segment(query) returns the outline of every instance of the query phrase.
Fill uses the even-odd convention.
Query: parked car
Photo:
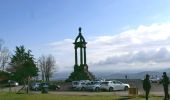
[[[49,89],[49,83],[45,82],[44,82],[40,84],[41,93],[48,93]]]
[[[153,78],[150,78],[150,81],[153,83],[159,83],[160,82],[160,78],[156,77],[158,78],[151,77]]]
[[[35,82],[31,84],[30,89],[36,91],[40,90],[40,84],[42,83],[36,82]]]
[[[87,83],[85,88],[87,89],[85,90],[89,90],[99,92],[100,90],[101,82],[97,81],[94,81]]]
[[[56,90],[60,89],[60,86],[54,83],[50,83],[44,82],[40,84],[40,89],[44,88],[42,87],[48,88],[48,90]]]
[[[18,86],[19,86],[19,83],[15,81],[12,81],[11,84],[11,86],[15,86],[13,87]]]
[[[106,81],[101,83],[100,89],[109,91],[112,92],[110,91],[121,90],[128,90],[129,87],[130,89],[130,85],[128,84],[126,84],[116,80],[112,80],[114,81]]]
[[[91,81],[87,80],[81,80],[79,81],[73,81],[72,84],[72,89],[75,90],[79,90],[84,91],[86,88],[86,84]]]
[[[8,80],[8,86],[14,86],[12,87],[19,86],[19,83],[15,81],[11,80]]]
[[[48,84],[49,86],[49,90],[59,90],[60,88],[60,86],[56,84],[52,83]]]

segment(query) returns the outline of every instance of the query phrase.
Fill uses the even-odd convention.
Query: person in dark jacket
[[[145,97],[146,95],[146,100],[148,100],[149,93],[151,88],[151,84],[149,79],[149,75],[147,73],[146,76],[143,82],[143,88],[146,94]]]
[[[164,92],[165,95],[164,100],[169,100],[169,96],[168,89],[169,79],[166,73],[167,72],[163,72],[163,77],[162,75],[163,80],[162,78],[161,83],[163,84]]]

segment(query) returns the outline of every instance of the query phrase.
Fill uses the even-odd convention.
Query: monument
[[[88,71],[88,68],[86,56],[86,45],[87,43],[82,35],[81,30],[81,26],[79,29],[79,33],[75,40],[76,41],[72,44],[74,44],[75,54],[75,61],[74,70],[70,75],[68,79],[68,81],[81,80],[93,80],[95,78],[93,74],[92,76],[92,73]],[[79,49],[79,53],[78,51]]]

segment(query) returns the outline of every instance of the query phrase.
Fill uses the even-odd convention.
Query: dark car
[[[60,88],[60,86],[56,84],[52,83],[50,84],[49,85],[49,90],[59,90]]]
[[[49,88],[49,83],[44,82],[40,84],[40,88],[47,87],[45,88]]]
[[[44,87],[49,89],[47,90],[56,90],[60,89],[60,86],[56,84],[52,83],[43,82],[42,84],[41,82],[40,88],[44,88]]]
[[[7,87],[11,87],[10,86],[14,87],[19,86],[19,83],[15,81],[11,80],[8,80],[8,84]]]
[[[48,93],[49,88],[49,84],[44,82],[40,84],[40,88],[42,93]]]

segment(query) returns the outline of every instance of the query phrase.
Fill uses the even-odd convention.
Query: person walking
[[[169,96],[168,89],[169,79],[166,73],[167,72],[163,72],[163,74],[161,82],[163,84],[164,92],[165,95],[164,100],[169,100]]]
[[[143,82],[143,88],[146,94],[146,96],[145,94],[146,100],[148,100],[149,93],[151,88],[151,84],[149,79],[149,75],[147,73],[146,76]]]

